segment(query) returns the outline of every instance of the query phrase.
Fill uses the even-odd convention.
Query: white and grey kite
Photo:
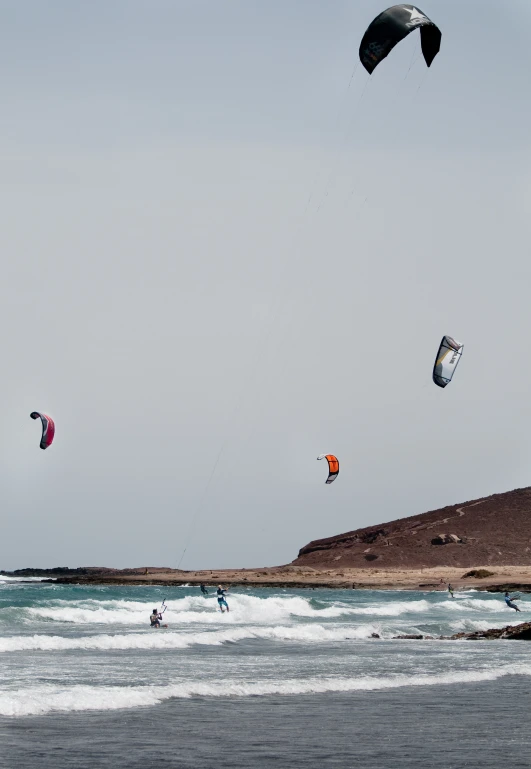
[[[449,336],[443,336],[437,355],[433,370],[433,380],[435,384],[442,388],[446,387],[451,381],[462,354],[464,345],[453,338]]]

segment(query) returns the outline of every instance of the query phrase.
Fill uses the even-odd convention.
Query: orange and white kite
[[[329,474],[325,484],[331,484],[337,477],[339,473],[339,463],[337,457],[333,455],[329,454],[321,454],[316,458],[319,460],[326,459],[328,462],[329,470]]]

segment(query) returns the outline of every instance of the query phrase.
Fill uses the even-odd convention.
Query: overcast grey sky
[[[18,2],[0,2],[0,134],[2,379],[3,421],[0,443],[2,534],[0,567],[176,565],[188,540],[183,568],[273,565],[290,561],[309,540],[531,483],[529,245],[531,9],[526,0],[423,0],[420,7],[442,28],[442,50],[428,71],[415,33],[398,46],[370,78],[357,62],[359,41],[368,24],[387,5],[379,0],[143,0]],[[432,362],[443,333],[465,342],[464,356],[451,385],[443,391],[431,383]],[[39,449],[40,427],[28,417],[31,410],[45,410],[57,420],[56,442],[45,453]],[[335,452],[342,463],[339,479],[328,487],[320,452]]]

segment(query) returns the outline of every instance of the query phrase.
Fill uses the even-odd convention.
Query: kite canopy
[[[360,45],[359,54],[361,62],[370,75],[376,67],[391,51],[395,46],[411,32],[416,29],[420,28],[421,47],[427,66],[431,65],[440,48],[442,34],[438,27],[418,8],[409,4],[399,4],[391,7],[379,14],[369,26],[364,35]]]
[[[42,434],[40,444],[40,448],[44,450],[50,446],[54,440],[55,426],[53,419],[45,414],[38,412],[32,412],[29,416],[33,419],[40,418],[42,423]]]
[[[329,474],[325,484],[331,484],[337,477],[339,473],[339,463],[337,458],[333,455],[322,454],[317,457],[317,460],[327,459],[328,463],[329,469]]]
[[[453,375],[461,357],[464,346],[461,343],[449,336],[443,336],[437,355],[433,370],[433,382],[443,389],[452,379]]]

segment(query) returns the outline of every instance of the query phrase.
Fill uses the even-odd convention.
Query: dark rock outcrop
[[[477,579],[484,579],[490,577],[495,576],[495,573],[490,571],[486,569],[475,569],[465,573],[462,577],[462,579],[474,578]]]
[[[39,568],[29,568],[6,571],[0,570],[0,575],[12,577],[48,577],[52,578],[73,577],[99,577],[125,575],[145,574],[146,572],[150,574],[162,573],[174,571],[179,572],[180,570],[172,569],[168,567],[140,567],[121,569],[105,567],[85,567],[71,568],[67,567]]]
[[[424,639],[424,636],[419,634],[420,635],[414,634],[405,634],[401,635],[395,636],[392,638],[395,640],[420,640]]]
[[[463,632],[451,636],[452,641],[461,639],[468,640],[496,640],[500,639],[517,640],[531,640],[531,622],[525,622],[515,626],[506,626],[505,628],[497,629],[496,628],[483,631],[476,631],[467,633]]]
[[[515,626],[507,626],[503,628],[494,628],[482,631],[462,632],[449,636],[441,636],[436,640],[531,640],[531,622],[525,622]],[[434,640],[434,636],[425,636],[418,634],[404,634],[404,635],[393,636],[393,640]]]
[[[531,584],[515,583],[503,583],[501,584],[493,585],[489,585],[483,588],[486,592],[499,593],[503,593],[508,592],[512,594],[517,593],[531,593]]]

